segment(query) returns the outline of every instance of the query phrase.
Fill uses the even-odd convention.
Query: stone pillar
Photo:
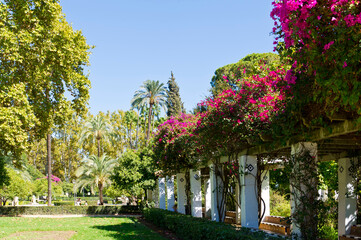
[[[174,195],[174,176],[170,176],[172,177],[166,177],[167,196],[167,210],[172,211],[174,211],[175,198]]]
[[[302,143],[298,143],[291,146],[291,155],[293,156],[301,153],[307,151],[309,151],[311,155],[315,157],[315,161],[317,161],[317,143],[307,142],[300,142]],[[291,187],[290,186],[291,195],[291,199],[290,197],[291,203],[291,215],[293,215],[296,210],[299,205],[300,207],[300,202],[298,198],[302,196],[301,195],[300,191]],[[300,228],[296,225],[296,220],[292,218],[292,234],[299,236],[301,236],[301,232]],[[300,166],[297,165],[293,167],[297,168],[296,169]],[[305,192],[306,188],[301,191]],[[316,189],[317,188],[317,184],[315,184]],[[303,185],[302,188],[304,187]]]
[[[205,218],[211,218],[211,194],[212,196],[211,189],[211,185],[210,178],[209,178],[204,181],[205,199]]]
[[[164,209],[165,211],[166,207],[166,203],[165,198],[166,198],[165,193],[165,178],[159,178],[159,185],[158,183],[159,189],[159,207],[160,209]]]
[[[218,177],[216,176],[215,171],[215,165],[211,163],[210,168],[210,172],[211,192],[211,220],[219,222],[222,219],[224,219],[224,216],[219,216],[218,208],[221,203],[220,203],[222,198],[223,186],[222,180]],[[225,210],[224,213],[225,215]]]
[[[267,170],[265,170],[262,175],[261,177],[262,183],[262,189],[261,196],[264,202],[261,203],[261,213],[265,212],[264,213],[262,220],[266,216],[270,216],[270,196],[269,177],[269,171]]]
[[[235,196],[236,200],[238,203],[238,204],[236,203],[236,222],[237,224],[241,224],[241,209],[240,205],[241,201],[240,186],[238,182],[237,181],[235,188]]]
[[[198,171],[190,170],[190,180],[192,197],[191,206],[191,210],[192,216],[197,217],[202,217],[202,202],[201,183],[201,175],[200,171]]]
[[[343,159],[339,159],[338,164],[338,180],[339,186],[338,209],[338,233],[340,236],[344,234],[349,234],[351,229],[352,225],[356,224],[357,214],[357,195],[355,187],[355,180],[353,176],[353,167],[351,163],[350,159],[344,158]]]
[[[258,211],[257,188],[256,182],[257,170],[257,156],[243,155],[245,156],[241,156],[240,162],[241,178],[240,176],[242,186],[241,193],[241,223],[242,227],[247,227],[254,228],[258,229]]]
[[[156,209],[157,208],[159,208],[159,186],[157,183],[154,190],[153,191],[153,195],[152,193],[153,198],[152,200],[154,201]]]
[[[186,195],[185,188],[186,181],[184,173],[178,173],[177,176],[177,211],[180,213],[185,214]]]

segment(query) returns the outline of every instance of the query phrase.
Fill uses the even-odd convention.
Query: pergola
[[[240,168],[244,171],[253,172],[257,172],[257,155],[262,154],[270,154],[281,157],[289,156],[298,152],[305,148],[311,152],[315,157],[315,161],[329,161],[334,160],[338,161],[338,181],[339,185],[338,206],[338,232],[340,236],[350,233],[351,226],[356,224],[357,210],[357,198],[354,186],[354,179],[351,158],[358,154],[361,143],[361,124],[355,120],[339,119],[334,119],[328,128],[316,128],[305,135],[297,135],[290,138],[285,145],[273,140],[266,140],[263,144],[244,149],[239,155],[239,162]],[[210,212],[211,219],[215,221],[222,219],[218,214],[217,210],[218,202],[217,202],[219,191],[222,187],[214,172],[214,165],[210,163],[207,170],[190,171],[190,180],[192,195],[192,208],[191,212],[194,217],[202,217],[202,206],[201,173],[208,176],[209,171],[209,178],[205,183],[205,201],[206,212]],[[258,218],[258,203],[257,197],[254,193],[257,182],[255,178],[248,174],[241,177],[241,192],[236,191],[236,196],[240,199],[241,205],[240,209],[237,209],[237,219],[243,227],[249,227],[258,229],[259,225]],[[158,188],[158,193],[153,194],[153,198],[158,204],[158,208],[167,209],[173,211],[174,199],[174,176],[159,179]],[[184,203],[185,205],[185,182],[184,173],[177,174],[178,197],[178,212],[185,214]],[[269,176],[262,184],[262,197],[266,203],[265,215],[269,215]],[[291,198],[291,205],[293,210],[298,207],[298,203],[295,199]],[[299,235],[299,229],[293,223],[293,232]],[[165,196],[165,188],[167,188],[167,196]],[[165,205],[167,197],[168,206]],[[269,169],[275,167],[270,165]],[[225,157],[222,161],[227,161]]]

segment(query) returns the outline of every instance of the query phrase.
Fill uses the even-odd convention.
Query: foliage
[[[146,139],[148,143],[148,141],[150,137],[151,121],[152,121],[153,111],[153,107],[156,106],[165,106],[166,94],[166,89],[163,83],[161,83],[158,81],[150,80],[146,80],[140,88],[140,90],[137,90],[134,95],[131,101],[131,104],[132,108],[136,108],[145,106],[149,107],[148,116],[148,122],[147,135]]]
[[[5,162],[5,156],[0,156],[0,186],[1,188],[5,185],[9,184],[10,178],[8,175],[8,170],[7,172],[5,165],[6,167]]]
[[[162,171],[164,175],[173,175],[185,169],[192,169],[196,168],[198,161],[195,157],[198,149],[196,137],[193,132],[197,121],[197,117],[190,114],[181,114],[177,116],[171,117],[162,124],[158,126],[158,131],[154,137],[154,146],[153,146],[155,157],[157,164]]]
[[[32,193],[36,196],[46,196],[48,191],[48,180],[44,178],[40,179],[38,179],[33,182],[34,187]],[[59,184],[54,181],[53,180],[51,184],[52,186],[52,196],[54,197],[58,197],[62,195],[63,195],[63,190],[61,184]]]
[[[290,182],[288,172],[283,169],[274,169],[269,172],[270,176],[270,188],[277,192],[283,197],[288,200],[290,199]]]
[[[291,193],[297,207],[292,213],[293,224],[295,224],[300,230],[302,239],[317,239],[318,235],[318,228],[321,228],[323,223],[321,214],[319,214],[322,210],[322,202],[318,197],[318,180],[317,163],[315,155],[311,152],[302,144],[299,145],[300,152],[292,155],[288,162],[285,162],[285,167],[290,177],[290,184],[293,192]]]
[[[276,191],[272,191],[270,194],[270,214],[274,216],[290,217],[291,215],[291,208],[290,201],[284,196],[280,194]]]
[[[138,206],[49,206],[34,206],[28,207],[30,206],[23,206],[11,207],[5,206],[7,207],[0,207],[0,214],[8,216],[29,215],[59,215],[74,214],[97,215],[109,215],[125,213],[140,213]]]
[[[186,112],[184,110],[183,104],[181,100],[179,92],[179,88],[176,82],[174,77],[173,72],[171,72],[171,76],[168,81],[167,99],[166,103],[167,107],[167,115],[168,117],[177,115],[182,112]]]
[[[93,155],[88,158],[82,160],[82,164],[76,171],[76,176],[79,177],[76,184],[77,188],[83,188],[86,186],[90,186],[93,193],[95,188],[98,188],[99,192],[99,196],[100,204],[103,205],[103,188],[107,186],[111,183],[110,177],[116,165],[116,160],[104,155],[100,157]]]
[[[84,142],[87,139],[91,139],[92,141],[97,143],[97,155],[99,159],[101,150],[100,141],[103,140],[108,140],[110,136],[111,130],[111,126],[108,119],[100,115],[97,115],[86,122],[82,130],[81,135],[80,142]]]
[[[306,78],[310,86],[308,96],[316,102],[321,105],[321,113],[332,119],[332,115],[336,112],[348,112],[360,114],[361,112],[360,98],[359,94],[361,87],[359,79],[360,77],[360,55],[358,54],[360,47],[359,43],[361,39],[360,28],[361,30],[361,22],[360,1],[332,0],[310,1],[302,0],[284,0],[273,2],[274,8],[270,16],[275,20],[275,27],[272,29],[276,37],[277,49],[284,58],[289,58],[294,67],[287,74],[297,76],[297,82],[299,78]],[[297,84],[298,88],[305,84]]]
[[[270,125],[284,110],[288,101],[292,98],[290,95],[290,90],[292,83],[285,78],[286,66],[278,66],[273,70],[268,69],[265,65],[261,65],[262,74],[256,75],[252,75],[244,79],[238,79],[240,85],[238,90],[229,89],[225,90],[220,94],[208,99],[199,104],[207,110],[199,113],[199,118],[195,132],[199,139],[200,151],[201,155],[211,158],[234,155],[246,148],[262,141],[271,130]],[[224,81],[228,81],[228,76],[223,76]]]
[[[167,229],[173,232],[180,238],[185,240],[198,239],[218,240],[225,239],[231,240],[250,239],[279,239],[276,237],[272,237],[267,235],[263,232],[255,232],[250,229],[246,228],[241,228],[237,230],[234,226],[227,224],[211,221],[207,219],[191,217],[191,216],[154,208],[149,209],[144,209],[143,211],[145,219],[160,227]]]
[[[254,75],[264,75],[264,67],[270,70],[275,70],[280,64],[279,56],[273,53],[254,53],[246,56],[236,63],[227,65],[217,69],[211,81],[211,90],[212,96],[216,96],[220,94],[225,90],[230,89],[235,90],[239,89],[242,82],[239,80],[247,78]],[[226,82],[225,80],[224,76],[227,76]]]
[[[31,195],[32,185],[31,183],[25,180],[17,173],[13,170],[9,168],[5,168],[9,178],[8,183],[9,184],[4,185],[0,190],[0,198],[4,206],[8,200],[14,200],[15,197],[23,198],[27,197]]]
[[[115,184],[114,188],[124,192],[129,196],[138,196],[146,193],[142,191],[148,189],[154,189],[156,177],[154,172],[156,172],[155,165],[153,161],[153,155],[152,151],[148,148],[144,148],[136,151],[134,150],[127,150],[119,157],[118,162],[118,166],[114,169],[114,173],[112,179],[116,185]]]
[[[334,240],[338,240],[339,238],[337,229],[334,228],[330,226],[322,226],[320,230],[319,228],[319,233],[320,239]]]
[[[0,84],[0,144],[2,152],[11,152],[19,156],[25,150],[28,145],[28,133],[38,122],[36,118],[26,95],[25,84],[23,83],[19,83],[8,86],[7,83],[3,78],[3,71],[1,63],[0,70],[0,78],[3,79]],[[0,53],[0,62],[2,62],[2,53]],[[0,17],[1,15],[1,8],[4,7],[0,5]],[[0,48],[3,45],[0,40]],[[2,28],[0,22],[0,30]],[[0,39],[2,35],[0,32]]]
[[[85,38],[80,31],[74,31],[66,21],[58,1],[47,0],[43,1],[37,0],[18,1],[14,0],[5,0],[0,3],[0,45],[2,50],[0,54],[0,73],[2,81],[2,93],[9,92],[9,98],[3,102],[7,105],[1,110],[6,110],[4,116],[13,111],[14,124],[9,124],[14,130],[35,130],[36,135],[43,137],[54,123],[60,125],[64,123],[68,116],[69,110],[73,109],[79,113],[85,112],[89,94],[90,82],[84,74],[84,66],[88,65],[89,51],[91,47],[87,45]],[[11,144],[11,132],[8,128],[4,133],[9,134],[4,146]],[[22,146],[24,131],[19,131],[17,142]],[[9,101],[15,92],[18,100],[14,101],[9,105]],[[69,93],[70,98],[65,97],[65,93]]]

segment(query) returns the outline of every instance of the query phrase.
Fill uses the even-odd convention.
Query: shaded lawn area
[[[13,239],[29,239],[36,233],[31,233],[31,231],[73,231],[77,232],[69,239],[82,239],[86,240],[93,239],[104,239],[108,240],[112,239],[129,240],[167,240],[140,223],[136,218],[104,217],[87,217],[65,218],[31,218],[9,217],[0,217],[0,238]],[[22,237],[16,236],[20,232],[25,232]],[[12,238],[8,238],[11,234]]]

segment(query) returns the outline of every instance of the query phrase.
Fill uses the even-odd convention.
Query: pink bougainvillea
[[[361,38],[361,5],[359,0],[279,0],[272,3],[274,7],[271,13],[275,25],[272,32],[276,35],[275,48],[283,56],[292,61],[296,62],[292,72],[293,75],[298,75],[306,79],[313,85],[310,89],[316,89],[309,98],[317,99],[318,102],[325,106],[324,108],[331,113],[342,109],[348,112],[353,111],[359,114],[361,113],[360,107],[361,101],[359,93],[361,89],[359,82],[361,78],[361,74],[359,70],[361,66],[360,44]],[[291,82],[294,82],[291,77]]]

